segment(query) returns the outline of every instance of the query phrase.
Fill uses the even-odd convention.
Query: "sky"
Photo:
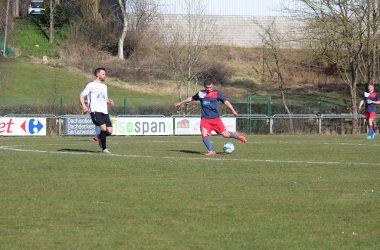
[[[164,13],[171,14],[182,14],[186,13],[186,1],[197,2],[201,2],[206,9],[205,14],[214,15],[232,15],[255,16],[280,16],[286,14],[282,11],[285,9],[284,6],[288,7],[291,1],[287,0],[221,0],[160,0],[160,4]]]

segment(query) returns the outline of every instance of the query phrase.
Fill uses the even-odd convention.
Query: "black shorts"
[[[104,124],[106,124],[106,127],[112,127],[112,122],[111,122],[109,114],[105,114],[100,112],[91,112],[90,115],[93,122],[96,126],[100,126]]]

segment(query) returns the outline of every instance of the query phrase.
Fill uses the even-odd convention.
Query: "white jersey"
[[[88,105],[90,112],[100,112],[106,114],[108,114],[108,110],[107,101],[108,100],[107,87],[104,83],[94,81],[89,83],[88,83],[85,88],[80,95],[86,97],[87,95],[87,99]]]

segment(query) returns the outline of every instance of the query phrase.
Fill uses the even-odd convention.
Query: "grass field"
[[[380,245],[380,168],[379,139],[368,141],[362,136],[253,136],[246,145],[234,141],[236,149],[233,154],[223,154],[220,149],[226,140],[220,137],[212,137],[219,154],[214,157],[203,156],[204,148],[199,137],[111,137],[108,144],[113,155],[100,155],[98,145],[86,137],[0,138],[0,156],[2,160],[0,167],[0,249],[378,249]]]
[[[89,77],[82,73],[74,72],[67,68],[54,68],[34,63],[13,61],[11,62],[0,63],[0,73],[4,73],[4,79],[0,79],[0,105],[36,105],[59,104],[62,96],[64,104],[78,104],[79,96],[80,93],[88,82],[93,80],[92,76]],[[171,96],[163,96],[159,94],[152,94],[142,93],[119,87],[109,86],[109,94],[110,98],[114,99],[117,106],[123,106],[124,97],[126,98],[128,107],[133,107],[147,105],[162,105],[174,103],[175,95]]]

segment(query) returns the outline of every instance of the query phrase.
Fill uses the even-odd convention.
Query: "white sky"
[[[284,10],[286,9],[283,7],[289,7],[291,0],[224,0],[159,0],[162,7],[162,12],[169,14],[185,14],[186,12],[187,1],[194,2],[199,2],[207,9],[205,14],[214,15],[234,15],[257,16],[278,16],[285,15]]]

